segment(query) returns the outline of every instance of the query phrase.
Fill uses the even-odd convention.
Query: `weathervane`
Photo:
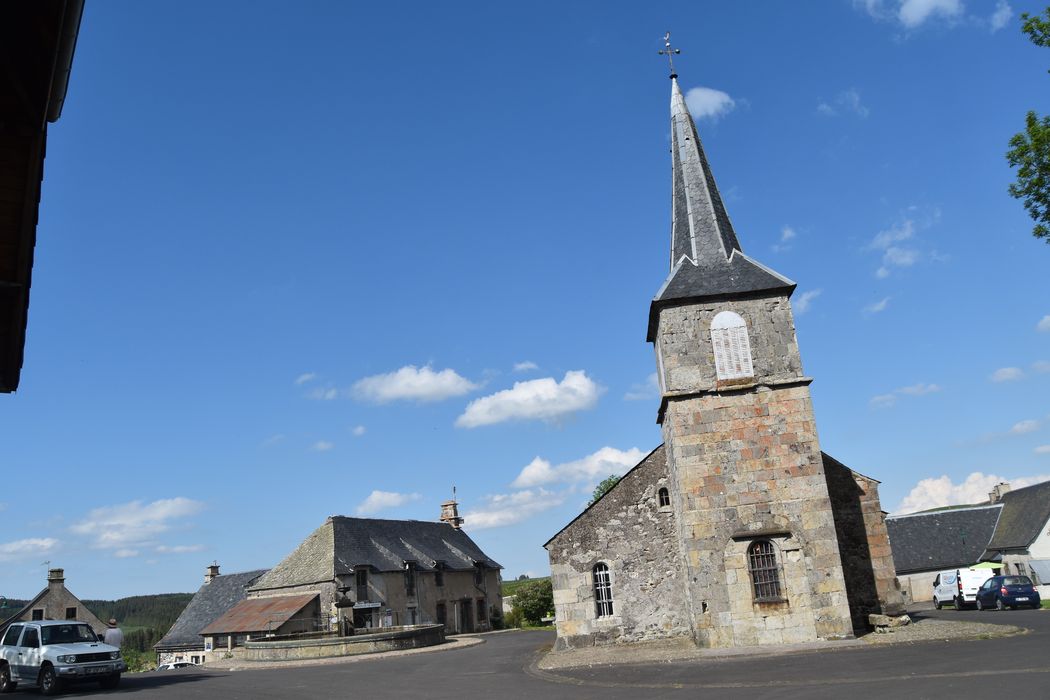
[[[670,41],[670,32],[666,32],[664,38],[664,42],[665,48],[657,52],[661,55],[667,55],[670,68],[670,78],[673,79],[677,78],[673,63],[673,55],[681,53],[681,49],[673,48]]]

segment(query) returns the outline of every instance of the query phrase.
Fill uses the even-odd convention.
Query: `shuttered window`
[[[736,379],[754,376],[749,340],[745,321],[736,313],[724,311],[715,316],[711,325],[711,334],[715,360],[717,379]]]

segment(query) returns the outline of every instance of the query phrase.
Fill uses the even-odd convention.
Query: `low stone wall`
[[[445,641],[444,625],[422,625],[383,629],[377,632],[357,634],[349,637],[331,637],[319,639],[307,639],[272,641],[249,641],[244,644],[243,660],[248,661],[277,661],[310,659],[356,655],[387,651],[420,648],[440,644]]]

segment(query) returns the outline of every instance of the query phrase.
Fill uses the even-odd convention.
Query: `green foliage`
[[[1040,14],[1032,15],[1025,13],[1021,13],[1022,27],[1022,32],[1026,34],[1033,43],[1039,46],[1050,47],[1050,6],[1045,11],[1045,19]]]
[[[151,671],[156,668],[156,653],[151,650],[145,651],[130,649],[129,650],[126,645],[122,647],[122,655],[128,668],[128,672],[138,672]]]
[[[593,504],[603,496],[617,484],[621,477],[615,475],[611,475],[596,485],[591,499],[588,504],[589,505]]]
[[[516,592],[523,586],[534,581],[548,580],[549,577],[531,579],[527,578],[510,581],[503,581],[501,588],[501,596],[506,597],[516,595]]]
[[[1026,117],[1025,130],[1016,134],[1011,138],[1006,156],[1010,166],[1017,169],[1017,179],[1007,187],[1010,195],[1023,201],[1023,205],[1035,223],[1032,234],[1037,238],[1042,238],[1050,245],[1050,117],[1040,117],[1033,111],[1029,111]],[[1021,14],[1022,30],[1034,44],[1050,48],[1050,6],[1043,15]]]
[[[550,578],[544,578],[526,582],[517,591],[513,606],[513,611],[520,611],[525,621],[535,624],[539,623],[543,617],[553,614],[553,590]]]
[[[504,618],[505,623],[508,628],[521,628],[525,622],[521,609],[515,606]]]

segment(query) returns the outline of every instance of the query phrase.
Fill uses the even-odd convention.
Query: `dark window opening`
[[[483,623],[487,621],[487,614],[486,607],[484,599],[478,599],[476,602],[476,618],[479,624]]]
[[[438,624],[445,625],[447,617],[446,607],[445,603],[438,603],[436,607],[436,616]]]
[[[484,574],[483,569],[481,564],[477,564],[475,567],[474,577],[475,585],[480,586],[483,584],[483,580]]]
[[[39,621],[45,619],[43,618],[44,610],[42,609],[34,609],[32,612],[32,621]]]
[[[65,611],[65,619],[70,620],[75,620],[77,617],[77,607],[67,607]]]
[[[355,573],[355,580],[357,592],[356,601],[365,601],[369,600],[368,587],[368,574],[367,570],[357,570]]]
[[[406,595],[410,596],[414,596],[416,592],[415,575],[415,571],[412,564],[407,564],[405,571],[405,581]]]
[[[444,587],[444,570],[439,566],[435,571],[435,587]]]
[[[659,503],[659,507],[670,507],[670,500],[669,493],[667,488],[660,488],[658,493]]]
[[[613,615],[613,601],[611,587],[611,577],[608,566],[604,563],[599,563],[594,566],[592,573],[593,577],[593,585],[595,593],[596,612],[598,617],[604,617]]]
[[[758,601],[768,600],[777,601],[782,599],[779,575],[779,569],[776,558],[776,551],[774,545],[767,540],[761,540],[753,543],[748,549],[748,564],[753,586],[754,597]]]

